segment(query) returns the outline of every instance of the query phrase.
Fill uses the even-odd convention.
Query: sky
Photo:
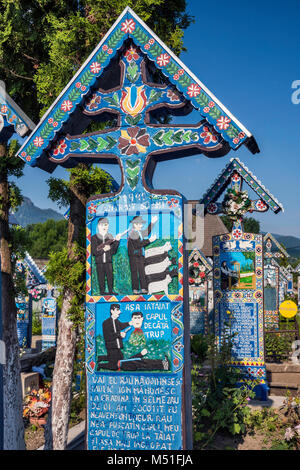
[[[271,211],[264,214],[253,213],[261,224],[261,231],[300,237],[300,165],[299,161],[300,145],[300,104],[292,103],[292,95],[300,97],[300,35],[299,28],[300,0],[288,0],[284,2],[276,0],[215,0],[211,2],[188,0],[187,12],[195,17],[195,22],[185,31],[184,44],[187,50],[180,55],[181,60],[255,137],[260,149],[260,154],[252,155],[244,145],[237,151],[231,150],[225,157],[214,159],[201,155],[159,163],[154,174],[153,182],[155,189],[174,189],[181,192],[187,199],[198,199],[202,196],[232,158],[238,157],[284,207],[284,213],[275,214]],[[56,205],[48,199],[48,188],[46,181],[50,175],[43,170],[26,166],[25,175],[18,183],[25,195],[41,208],[52,208],[61,212]],[[101,165],[120,183],[120,169],[114,165]],[[51,176],[67,178],[66,170],[58,167]],[[291,85],[299,79],[299,95]]]

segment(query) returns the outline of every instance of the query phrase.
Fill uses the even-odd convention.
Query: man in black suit
[[[131,220],[132,228],[129,233],[127,245],[130,265],[132,286],[133,294],[138,294],[140,289],[142,294],[147,294],[148,290],[148,286],[145,273],[145,261],[144,248],[156,240],[156,235],[151,236],[148,240],[143,237],[149,236],[155,223],[157,222],[158,218],[157,216],[153,216],[150,223],[146,229],[142,228],[146,221],[140,216],[136,216]]]
[[[132,322],[125,322],[123,323],[118,320],[121,312],[119,304],[111,304],[110,309],[110,317],[103,322],[102,326],[105,345],[107,351],[107,355],[98,356],[98,368],[113,370],[118,370],[118,362],[123,359],[123,355],[122,351],[123,347],[123,339],[127,334],[121,330],[123,330],[131,326]]]
[[[95,258],[98,281],[101,295],[110,294],[116,294],[113,290],[113,275],[112,256],[116,253],[119,246],[121,236],[119,233],[115,238],[108,232],[109,226],[109,222],[107,218],[100,218],[97,225],[97,233],[91,237],[91,253]],[[105,279],[107,280],[108,292],[105,292]]]

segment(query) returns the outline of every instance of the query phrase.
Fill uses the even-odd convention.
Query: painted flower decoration
[[[172,208],[176,207],[178,205],[179,201],[178,199],[172,198],[168,201],[168,204],[171,209]]]
[[[265,205],[265,202],[261,200],[260,200],[256,203],[256,207],[259,211],[263,211],[267,210],[268,207],[266,203]]]
[[[162,54],[156,58],[156,61],[158,65],[162,67],[167,65],[168,64],[170,60],[170,56],[168,54],[164,53]]]
[[[217,212],[218,206],[214,203],[209,203],[207,207],[207,211],[211,214],[213,214]]]
[[[217,126],[218,126],[220,130],[227,130],[231,121],[227,116],[221,116],[221,117],[217,119]]]
[[[184,347],[182,343],[178,342],[174,345],[174,348],[179,354],[183,348]]]
[[[100,72],[101,68],[101,64],[97,62],[93,62],[90,66],[90,69],[92,73],[97,74]]]
[[[125,33],[132,33],[135,29],[136,24],[133,19],[129,19],[124,21],[121,26],[121,31],[123,31]]]
[[[98,104],[100,104],[101,100],[101,96],[100,96],[95,93],[95,95],[94,93],[89,101],[88,100],[87,106],[89,110],[97,109],[98,108]]]
[[[167,93],[167,97],[169,98],[171,102],[178,101],[180,101],[180,98],[176,92],[171,89],[168,89]]]
[[[62,111],[67,112],[71,110],[73,106],[73,103],[69,100],[64,100],[61,105],[61,109]]]
[[[95,214],[97,210],[97,205],[93,203],[92,203],[88,206],[88,210],[90,214]]]
[[[188,87],[188,91],[187,92],[190,97],[195,97],[199,95],[201,91],[201,88],[196,84],[192,84]]]
[[[43,138],[38,136],[38,137],[35,138],[33,142],[33,144],[37,147],[41,147],[43,145],[44,141],[44,139]]]
[[[205,126],[203,127],[203,131],[200,135],[200,136],[204,141],[205,144],[213,143],[217,143],[218,139],[217,138],[210,130],[207,126]]]
[[[121,151],[122,154],[130,155],[142,153],[146,153],[146,147],[150,146],[149,138],[149,134],[146,134],[146,129],[141,129],[138,127],[133,127],[126,130],[121,130],[121,137],[119,137],[119,143],[118,147]]]
[[[131,46],[127,51],[126,50],[125,56],[128,62],[131,62],[133,60],[138,60],[139,56],[135,48]]]
[[[65,139],[61,139],[58,143],[58,145],[54,148],[53,153],[53,155],[58,156],[56,155],[62,154],[62,155],[64,154],[67,147],[67,144],[65,143]]]
[[[4,104],[1,108],[1,113],[6,114],[8,110],[8,107],[5,105]]]
[[[232,235],[234,239],[238,239],[242,237],[242,231],[239,229],[234,229],[232,233]]]

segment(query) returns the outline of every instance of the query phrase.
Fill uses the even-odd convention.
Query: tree
[[[19,356],[19,348],[16,324],[17,313],[15,301],[15,289],[13,281],[14,265],[17,255],[18,248],[21,244],[21,238],[18,230],[10,231],[8,220],[10,209],[16,209],[22,201],[21,194],[16,185],[9,182],[9,177],[13,176],[18,178],[22,176],[24,163],[18,158],[14,156],[18,148],[18,143],[14,140],[8,145],[0,141],[0,232],[1,236],[2,308],[3,340],[6,346],[6,363],[3,369],[4,399],[4,449],[9,450],[20,450],[25,449],[23,420],[22,419],[22,393],[20,373],[21,372]]]
[[[46,111],[127,5],[133,8],[137,13],[175,53],[179,54],[183,49],[183,32],[193,20],[186,12],[186,0],[180,0],[93,0],[29,0],[28,2],[3,0],[0,7],[0,19],[2,27],[0,34],[0,70],[11,94],[22,97],[23,108],[34,118]],[[53,442],[47,438],[47,446],[57,449],[64,449],[66,445],[70,403],[72,370],[76,340],[76,329],[72,320],[73,314],[82,310],[82,299],[84,283],[85,255],[83,255],[85,240],[82,229],[85,225],[85,204],[88,196],[92,194],[91,188],[86,188],[82,176],[96,178],[94,189],[97,193],[106,192],[106,188],[99,184],[98,177],[91,168],[85,165],[82,165],[71,171],[70,181],[63,184],[54,179],[50,185],[50,198],[56,190],[60,191],[63,198],[70,203],[70,216],[68,224],[68,240],[67,251],[63,250],[57,258],[51,257],[48,275],[57,280],[60,272],[66,279],[62,280],[64,292],[58,338],[56,360],[53,378],[52,405],[52,420]]]
[[[251,217],[244,217],[243,220],[243,227],[245,232],[250,233],[259,234],[260,232],[260,222],[255,219]],[[233,226],[233,222],[230,218],[229,216],[224,215],[220,217],[222,221],[228,230],[231,232]]]
[[[28,239],[27,244],[30,255],[34,258],[48,258],[51,251],[52,252],[60,252],[67,243],[67,237],[68,223],[65,219],[57,221],[50,219],[43,223],[31,224],[25,228],[25,232]]]

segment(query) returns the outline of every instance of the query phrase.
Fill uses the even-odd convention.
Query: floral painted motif
[[[36,137],[33,142],[36,147],[41,147],[43,145],[44,141],[45,140],[41,137]]]
[[[167,97],[169,98],[171,102],[178,101],[180,101],[180,97],[179,96],[176,92],[171,89],[168,89],[167,93]]]
[[[229,125],[230,125],[231,119],[230,119],[226,116],[221,116],[221,117],[217,119],[217,126],[218,126],[220,130],[224,130],[228,129]]]
[[[65,143],[65,139],[61,139],[58,144],[53,151],[53,155],[58,156],[56,155],[62,154],[62,155],[64,154],[67,147],[67,144]]]
[[[97,210],[97,205],[93,203],[90,203],[89,207],[88,205],[88,210],[90,214],[95,214]]]
[[[121,151],[122,154],[130,155],[142,153],[146,153],[146,147],[150,146],[149,138],[149,134],[146,134],[146,129],[141,129],[138,127],[133,127],[126,130],[121,130],[121,136],[119,139],[119,143],[118,147]]]
[[[217,143],[218,139],[217,138],[210,130],[207,126],[205,126],[203,127],[203,131],[200,135],[200,136],[204,141],[205,144],[213,143]]]
[[[168,54],[164,53],[157,57],[156,60],[157,64],[162,67],[166,66],[170,61],[170,56]]]
[[[97,74],[100,72],[101,68],[101,64],[97,62],[93,62],[90,66],[90,69],[92,73]]]
[[[93,94],[91,98],[88,102],[87,104],[87,108],[90,110],[96,109],[100,103],[101,101],[101,97],[99,95],[95,94]]]
[[[69,100],[64,100],[61,105],[61,110],[63,110],[65,112],[70,111],[72,109],[73,105],[73,103]]]
[[[190,97],[195,97],[199,95],[201,91],[201,88],[196,84],[192,84],[188,87],[188,91],[187,92]]]
[[[139,56],[135,48],[131,46],[127,51],[126,50],[125,56],[128,62],[131,62],[133,60],[138,60]]]
[[[8,110],[8,107],[5,105],[4,104],[1,108],[1,113],[6,114]]]
[[[123,31],[125,33],[132,33],[135,29],[136,24],[133,19],[128,19],[130,20],[125,20],[121,25],[121,31]]]
[[[179,201],[178,199],[172,198],[168,201],[168,204],[171,209],[172,208],[176,207],[178,205]]]

